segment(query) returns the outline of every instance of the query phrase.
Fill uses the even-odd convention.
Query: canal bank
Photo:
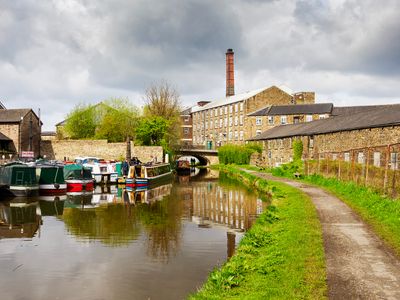
[[[309,197],[297,189],[280,182],[268,181],[255,174],[251,174],[232,166],[219,166],[220,171],[252,188],[262,194],[272,196],[271,204],[246,234],[240,243],[235,255],[219,269],[214,270],[209,276],[207,281],[198,293],[191,296],[190,299],[220,299],[231,298],[268,299],[272,298],[289,299],[325,299],[327,294],[324,253],[321,228],[316,211]]]

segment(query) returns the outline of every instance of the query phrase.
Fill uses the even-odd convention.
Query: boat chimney
[[[232,96],[235,94],[234,89],[234,53],[232,49],[227,49],[226,56],[226,97]]]

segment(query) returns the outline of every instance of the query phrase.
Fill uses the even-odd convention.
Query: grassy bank
[[[313,176],[308,176],[303,179],[305,181],[324,188],[335,195],[351,207],[355,211],[357,212],[366,223],[370,224],[374,231],[400,256],[400,201],[391,199],[368,188],[359,186],[352,182],[343,182],[333,178],[327,178],[317,175],[311,175]]]
[[[313,299],[326,298],[326,280],[321,228],[313,205],[308,197],[296,189],[277,182],[269,182],[230,166],[220,166],[221,171],[251,187],[256,188],[262,193],[271,194],[273,198],[270,205],[244,237],[241,241],[235,255],[220,269],[213,271],[205,284],[199,292],[191,296],[190,299]]]

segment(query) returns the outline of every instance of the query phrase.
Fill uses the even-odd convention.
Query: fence
[[[371,187],[377,190],[388,194],[396,199],[400,194],[400,177],[399,162],[400,144],[393,144],[383,146],[355,149],[339,152],[327,152],[314,155],[317,159],[313,160],[306,160],[304,172],[308,175],[315,174],[319,174],[328,177],[334,177],[340,180],[348,181],[352,181],[360,185]]]

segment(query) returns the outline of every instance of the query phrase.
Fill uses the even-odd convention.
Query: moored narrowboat
[[[36,175],[36,168],[27,165],[19,162],[14,162],[0,166],[0,187],[4,193],[10,196],[34,196],[38,195],[39,191],[39,186]]]
[[[64,166],[64,175],[65,181],[67,185],[67,192],[69,193],[74,192],[93,191],[94,187],[94,181],[91,174],[91,170],[81,165],[77,164],[70,164]]]
[[[168,163],[157,163],[155,164],[145,164],[135,165],[130,167],[128,176],[126,180],[126,185],[130,180],[134,181],[133,183],[136,187],[153,185],[163,181],[163,180],[167,180],[171,178],[172,174],[171,168]]]
[[[36,164],[36,173],[38,177],[39,185],[39,191],[40,195],[52,195],[65,194],[67,190],[67,185],[64,179],[64,175],[63,166],[59,165],[51,164]]]

